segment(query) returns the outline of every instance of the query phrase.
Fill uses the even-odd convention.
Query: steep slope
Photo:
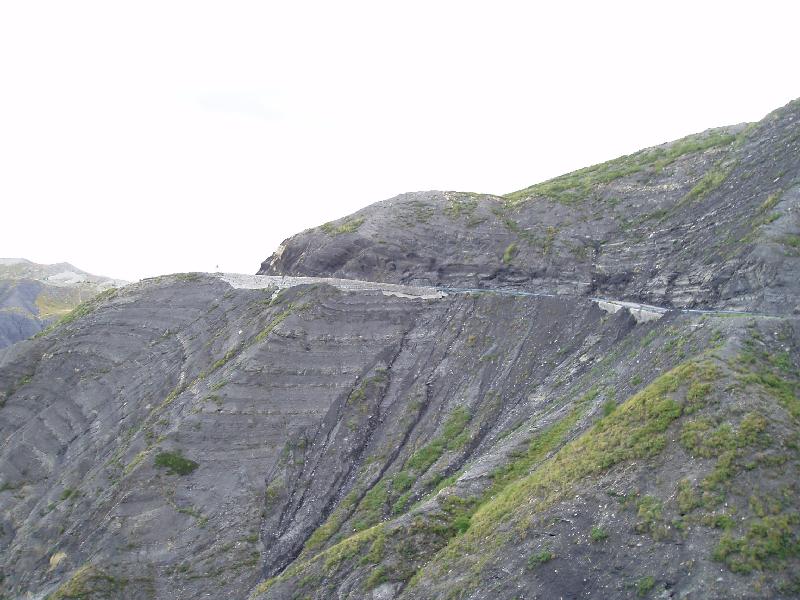
[[[730,341],[667,369],[673,344],[641,343],[662,331],[682,328],[679,322],[657,326],[636,343],[623,344],[630,373],[645,357],[666,371],[617,407],[613,399],[624,384],[614,373],[580,378],[593,384],[585,393],[579,385],[568,385],[560,401],[530,411],[533,417],[520,428],[498,432],[494,450],[471,462],[437,493],[430,493],[405,514],[386,520],[392,509],[365,496],[352,512],[356,515],[377,503],[380,516],[372,527],[316,550],[310,538],[306,553],[287,570],[257,588],[255,598],[330,597],[355,598],[573,598],[586,597],[769,598],[796,597],[800,584],[795,574],[800,553],[798,490],[797,418],[800,410],[798,370],[788,357],[797,351],[797,328],[762,328],[756,323],[710,322],[712,337],[729,336]],[[398,471],[371,489],[392,490],[414,470],[424,446]],[[709,340],[693,334],[688,339],[705,346]],[[504,444],[507,450],[501,460],[495,458]],[[505,444],[500,436],[511,431]]]
[[[602,295],[667,306],[761,309],[786,313],[797,312],[800,272],[800,101],[795,101],[753,125],[713,130],[575,172],[503,197],[451,192],[408,193],[371,206],[341,220],[302,233],[284,242],[277,252],[262,264],[261,274],[319,275],[446,286],[486,288],[514,286],[526,289],[582,295]]]
[[[754,126],[713,131],[569,175],[504,198],[435,192],[402,196],[291,239],[261,269],[274,277],[182,274],[148,280],[97,296],[43,334],[0,352],[0,599],[339,599],[794,598],[800,596],[800,318],[797,314],[798,104],[793,103]],[[702,306],[712,312],[629,310],[613,299],[673,306]]]
[[[82,302],[107,289],[124,285],[124,281],[95,276],[84,272],[67,263],[48,265],[36,264],[24,259],[0,258],[0,349],[32,336],[68,313]]]

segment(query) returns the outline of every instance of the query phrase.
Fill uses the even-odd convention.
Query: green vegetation
[[[375,565],[365,583],[366,587],[388,581],[407,580],[411,573],[394,573],[395,563],[384,556],[402,556],[402,564],[418,564],[418,558],[441,549],[433,560],[434,572],[444,573],[453,568],[471,568],[454,564],[472,556],[474,574],[506,540],[533,526],[538,512],[573,493],[575,484],[623,462],[656,456],[666,445],[668,428],[681,416],[705,405],[721,372],[711,360],[704,358],[686,362],[661,376],[606,415],[580,437],[557,449],[602,388],[593,388],[577,401],[574,410],[538,433],[523,453],[515,453],[511,462],[493,474],[493,483],[481,498],[437,497],[442,511],[415,515],[401,536],[386,535],[379,538],[372,527],[343,540],[309,561],[324,563],[327,574],[347,558],[360,553],[362,564]],[[745,529],[737,536],[735,530],[740,521],[734,512],[712,513],[694,520],[725,532],[713,556],[739,572],[774,567],[797,555],[800,546],[794,532],[798,517],[791,514],[776,514],[768,507],[757,520],[746,522]],[[767,445],[766,419],[757,412],[745,413],[738,423],[717,422],[707,415],[685,423],[676,436],[684,448],[702,458],[717,458],[718,463],[701,486],[710,491],[732,470],[740,449]],[[428,470],[453,440],[462,436],[470,419],[468,412],[452,412],[440,436],[411,456],[404,470],[386,478],[366,494],[358,510],[383,514],[392,495],[411,488],[418,469]],[[643,496],[636,501],[637,530],[662,540],[680,530],[680,521],[667,522],[667,506],[656,496]],[[706,504],[688,479],[678,483],[676,499],[678,509],[684,515]],[[635,583],[637,595],[646,596],[657,584],[653,577],[644,577]],[[552,552],[546,548],[527,559],[531,569],[554,558]],[[609,535],[597,525],[588,533],[592,543],[602,543]],[[770,364],[791,368],[784,356],[776,355]],[[369,533],[370,547],[361,536]],[[361,529],[372,518],[354,526]],[[408,500],[404,498],[401,510],[405,510]],[[731,461],[724,458],[733,451]]]
[[[601,527],[595,526],[589,534],[589,538],[594,542],[602,542],[608,539],[608,533],[606,533],[606,530]]]
[[[696,410],[706,402],[711,392],[711,385],[706,382],[693,382],[690,386],[687,392],[686,403],[687,403],[686,412],[690,413]]]
[[[364,584],[364,589],[368,591],[387,581],[388,579],[387,568],[383,565],[378,565],[369,575]]]
[[[736,538],[730,531],[724,534],[714,551],[713,558],[718,561],[724,562],[729,569],[738,573],[749,573],[755,570],[775,570],[782,567],[786,559],[800,556],[800,540],[797,533],[797,527],[800,522],[800,516],[796,513],[773,515],[751,520],[744,535]]]
[[[22,486],[19,484],[13,484],[7,481],[4,481],[0,486],[0,493],[7,491],[12,491],[17,489]]]
[[[369,550],[360,561],[361,564],[378,564],[383,559],[386,540],[386,534],[384,529],[380,529]]]
[[[405,491],[409,489],[413,484],[416,479],[413,475],[406,471],[400,471],[393,476],[392,481],[392,486],[395,491]]]
[[[769,439],[765,432],[767,423],[764,417],[756,413],[748,413],[741,421],[738,430],[734,430],[729,423],[715,424],[710,418],[701,418],[685,423],[681,431],[680,441],[686,450],[696,456],[706,458],[721,457],[729,453],[736,455],[737,450],[752,446],[769,444]]]
[[[445,450],[455,451],[462,448],[469,439],[469,432],[464,430],[472,417],[465,407],[458,407],[449,416],[444,425],[442,434],[416,452],[407,460],[406,467],[421,474],[426,472],[442,455]]]
[[[796,255],[800,254],[800,235],[791,234],[787,234],[780,237],[779,241],[782,245],[786,247],[790,255]]]
[[[267,486],[265,490],[265,503],[268,509],[269,508],[276,504],[278,500],[285,492],[285,484],[279,479],[273,479]]]
[[[64,316],[80,304],[81,298],[87,295],[85,290],[65,288],[56,288],[58,289],[44,290],[36,297],[35,302],[40,319],[47,319]]]
[[[355,492],[350,492],[342,501],[336,509],[321,526],[316,529],[311,535],[307,541],[304,548],[305,553],[311,552],[319,548],[339,530],[344,520],[346,515],[355,505],[358,501],[358,494]]]
[[[603,418],[586,433],[566,445],[551,459],[543,463],[530,473],[510,482],[476,510],[466,533],[451,543],[441,556],[443,561],[454,560],[486,545],[486,538],[497,540],[504,528],[503,523],[515,522],[523,529],[535,513],[571,493],[574,485],[592,475],[601,473],[621,462],[652,457],[659,453],[666,444],[666,429],[681,415],[682,405],[673,397],[681,387],[687,387],[694,381],[710,381],[717,376],[717,368],[707,361],[693,361],[682,364],[660,377],[621,405],[610,415]],[[644,519],[657,515],[655,506],[647,503],[641,509]]]
[[[655,579],[651,576],[645,576],[637,581],[636,586],[637,596],[644,597],[648,595],[650,591],[654,588],[655,584]]]
[[[638,521],[635,528],[638,533],[647,533],[657,540],[665,539],[668,535],[668,529],[664,523],[663,514],[663,504],[659,498],[652,496],[644,496],[636,503]]]
[[[281,574],[258,584],[250,598],[255,598],[269,591],[275,584],[304,572],[312,566],[321,564],[324,572],[328,574],[332,573],[340,567],[342,563],[353,558],[368,547],[372,548],[372,544],[384,533],[384,525],[380,524],[365,531],[354,534],[306,561],[297,560]]]
[[[609,399],[603,403],[602,408],[602,412],[603,416],[608,416],[613,413],[616,408],[616,403],[613,399]]]
[[[699,200],[707,196],[721,185],[727,178],[735,165],[733,162],[728,164],[715,166],[705,173],[698,183],[693,187],[681,201],[682,202]]]
[[[178,452],[160,452],[155,456],[154,463],[156,467],[168,469],[168,473],[183,476],[192,473],[199,465],[195,462],[184,457]]]
[[[95,310],[103,303],[114,298],[118,293],[117,288],[110,288],[95,296],[91,299],[80,304],[71,311],[65,315],[59,320],[38,333],[33,337],[40,337],[47,334],[56,329],[69,324],[77,320],[90,314]]]
[[[680,514],[685,515],[702,505],[701,499],[696,494],[690,480],[684,479],[678,483],[677,494],[677,502]]]
[[[200,273],[192,272],[186,273],[178,273],[174,275],[174,278],[180,281],[188,282],[192,282],[200,280],[201,275]]]
[[[574,409],[566,416],[540,431],[530,442],[525,453],[514,455],[514,460],[499,468],[492,473],[493,484],[487,491],[486,496],[491,497],[498,493],[510,483],[530,474],[532,469],[563,443],[567,434],[572,429],[584,412],[582,406]]]
[[[353,527],[354,531],[362,531],[375,524],[382,518],[388,499],[387,481],[382,479],[366,493],[357,508],[352,517]]]
[[[683,522],[713,527],[723,533],[713,557],[738,571],[778,568],[800,551],[800,542],[794,532],[800,517],[777,509],[767,500],[750,501],[757,508],[758,519],[745,520],[734,503],[718,511],[721,491],[738,471],[744,449],[768,448],[767,419],[759,412],[740,413],[732,423],[709,413],[686,422],[675,432],[677,419],[709,405],[722,372],[715,359],[702,357],[682,364],[656,379],[615,409],[614,401],[602,404],[602,417],[585,434],[565,444],[570,431],[604,389],[597,385],[575,402],[575,407],[560,419],[541,429],[524,450],[512,453],[510,462],[494,472],[492,484],[480,497],[462,498],[447,489],[436,497],[442,511],[411,512],[412,524],[380,537],[369,526],[392,510],[396,515],[407,510],[415,480],[433,466],[445,452],[462,446],[468,439],[469,413],[463,409],[451,412],[439,436],[415,452],[400,471],[381,480],[363,498],[353,516],[353,529],[364,529],[297,567],[297,574],[312,564],[324,564],[325,574],[360,553],[362,565],[374,565],[363,584],[367,590],[386,581],[407,581],[422,560],[429,563],[424,572],[435,577],[456,569],[469,570],[468,585],[503,544],[536,526],[542,510],[575,492],[575,485],[629,460],[641,461],[660,454],[669,439],[675,439],[697,458],[716,459],[710,473],[696,485],[687,479],[679,482],[671,501],[647,495],[636,500],[637,531],[661,539],[681,534]],[[796,370],[787,353],[758,355],[758,345],[752,345],[737,362],[739,390],[755,384],[788,404],[788,392],[794,396],[797,384],[784,375]],[[652,576],[630,583],[641,597],[649,594],[658,583]],[[553,553],[547,548],[528,558],[530,569],[553,559]],[[594,525],[588,536],[592,543],[601,543],[609,537],[605,529]],[[668,521],[668,514],[676,506],[684,518]],[[712,512],[688,515],[702,507]],[[360,535],[369,533],[371,546]]]
[[[744,343],[744,348],[737,358],[734,366],[739,372],[739,379],[744,386],[759,386],[779,402],[790,414],[795,419],[800,420],[800,383],[787,377],[793,373],[797,376],[798,372],[787,355],[783,353],[777,354],[771,354],[760,348],[754,339],[747,339]]]
[[[275,316],[265,328],[252,338],[246,342],[240,343],[227,351],[224,355],[198,376],[198,379],[204,379],[208,377],[213,373],[227,364],[233,358],[245,350],[253,345],[264,341],[272,333],[274,329],[296,310],[304,308],[298,307],[293,303],[288,303],[284,311]],[[230,382],[226,379],[215,384],[210,387],[211,390],[216,390]]]
[[[516,255],[518,251],[518,245],[514,242],[507,246],[505,250],[502,258],[502,262],[506,265],[510,265],[513,259]]]
[[[221,380],[209,386],[209,391],[210,391],[214,392],[219,390],[223,387],[227,385],[230,381],[227,379],[221,379]]]
[[[414,201],[410,204],[413,210],[413,215],[417,223],[428,223],[433,216],[435,211],[433,207],[426,203],[421,201]]]
[[[476,208],[477,210],[478,200],[474,197],[469,195],[467,196],[460,196],[456,198],[448,197],[448,204],[444,209],[444,213],[452,218],[466,217],[468,222],[472,222]]]
[[[355,218],[346,218],[341,224],[337,225],[331,221],[320,226],[320,230],[329,235],[338,235],[356,232],[365,221],[364,217],[359,217]]]
[[[291,303],[289,303],[286,309],[273,318],[271,322],[260,332],[255,336],[254,341],[255,343],[259,343],[263,341],[271,334],[274,329],[293,313],[295,306]]]
[[[596,526],[592,528],[590,534],[590,538],[592,542],[600,542],[604,541],[609,537],[607,532],[600,527]]]
[[[590,195],[598,186],[647,170],[657,173],[684,155],[703,151],[713,147],[730,145],[737,137],[718,130],[705,135],[701,134],[687,137],[668,146],[646,150],[573,172],[542,183],[537,184],[505,196],[508,204],[512,207],[517,206],[531,197],[544,196],[564,204],[574,204],[580,202]]]
[[[232,348],[225,353],[223,357],[214,362],[209,368],[200,375],[201,379],[206,377],[215,371],[223,367],[232,358],[238,354],[242,349],[239,345],[238,347]]]
[[[733,435],[730,425],[726,423],[715,427],[710,418],[703,418],[684,423],[680,439],[681,443],[687,451],[694,455],[706,458],[717,457],[724,451],[733,449]]]
[[[53,593],[47,596],[45,600],[87,600],[91,598],[116,598],[124,596],[124,591],[128,584],[128,580],[116,578],[91,565],[84,565],[75,572],[70,578],[56,589]]]
[[[532,569],[538,566],[550,561],[555,557],[553,553],[549,550],[545,549],[529,557],[527,562],[528,568]]]
[[[312,534],[306,545],[306,551],[310,551],[321,546],[339,530],[351,508],[356,505],[351,517],[354,531],[362,531],[379,522],[387,511],[393,514],[399,514],[406,510],[412,496],[410,489],[419,476],[425,473],[447,451],[455,451],[461,449],[469,439],[469,433],[466,428],[471,418],[469,411],[463,407],[458,407],[449,415],[444,424],[440,435],[411,455],[405,465],[405,469],[382,479],[366,492],[359,503],[356,493],[351,493],[329,519]],[[361,387],[354,389],[347,402],[358,404],[365,395],[366,386],[374,380],[382,379],[382,374],[365,380]]]
[[[0,393],[0,409],[4,406],[6,400],[16,394],[19,389],[27,385],[32,381],[33,377],[32,375],[25,375],[5,390]]]
[[[759,213],[763,214],[767,213],[775,207],[780,200],[782,194],[783,193],[779,191],[768,195],[767,199],[765,200],[759,208]]]

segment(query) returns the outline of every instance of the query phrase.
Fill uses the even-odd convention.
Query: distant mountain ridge
[[[125,285],[126,281],[90,274],[66,262],[46,265],[35,263],[23,258],[0,258],[0,349],[34,335],[72,310],[81,303],[108,289]]]

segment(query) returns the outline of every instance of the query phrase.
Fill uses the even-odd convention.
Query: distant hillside
[[[125,281],[89,274],[68,263],[60,263],[49,265],[38,264],[22,258],[0,258],[0,349],[33,335],[70,312],[78,305],[107,289],[124,285]]]

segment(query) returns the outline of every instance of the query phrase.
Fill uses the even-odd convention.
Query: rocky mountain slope
[[[0,258],[0,349],[33,335],[69,313],[82,302],[107,289],[123,285],[128,282],[91,275],[67,263],[44,265],[17,258]]]
[[[266,277],[181,274],[148,280],[96,297],[47,334],[8,347],[0,362],[0,597],[59,600],[211,598],[272,599],[795,598],[800,596],[800,429],[800,326],[798,284],[800,103],[795,102],[754,125],[709,132],[558,178],[505,197],[437,192],[403,195],[288,240],[261,268]],[[673,310],[631,310],[612,300],[659,305]]]
[[[450,192],[409,193],[373,205],[343,219],[289,238],[261,267],[261,274],[320,275],[392,282],[480,288],[512,286],[579,296],[604,295],[668,306],[766,309],[784,314],[797,313],[800,272],[797,207],[800,196],[800,107],[796,101],[755,124],[712,130],[584,169],[504,196]]]

